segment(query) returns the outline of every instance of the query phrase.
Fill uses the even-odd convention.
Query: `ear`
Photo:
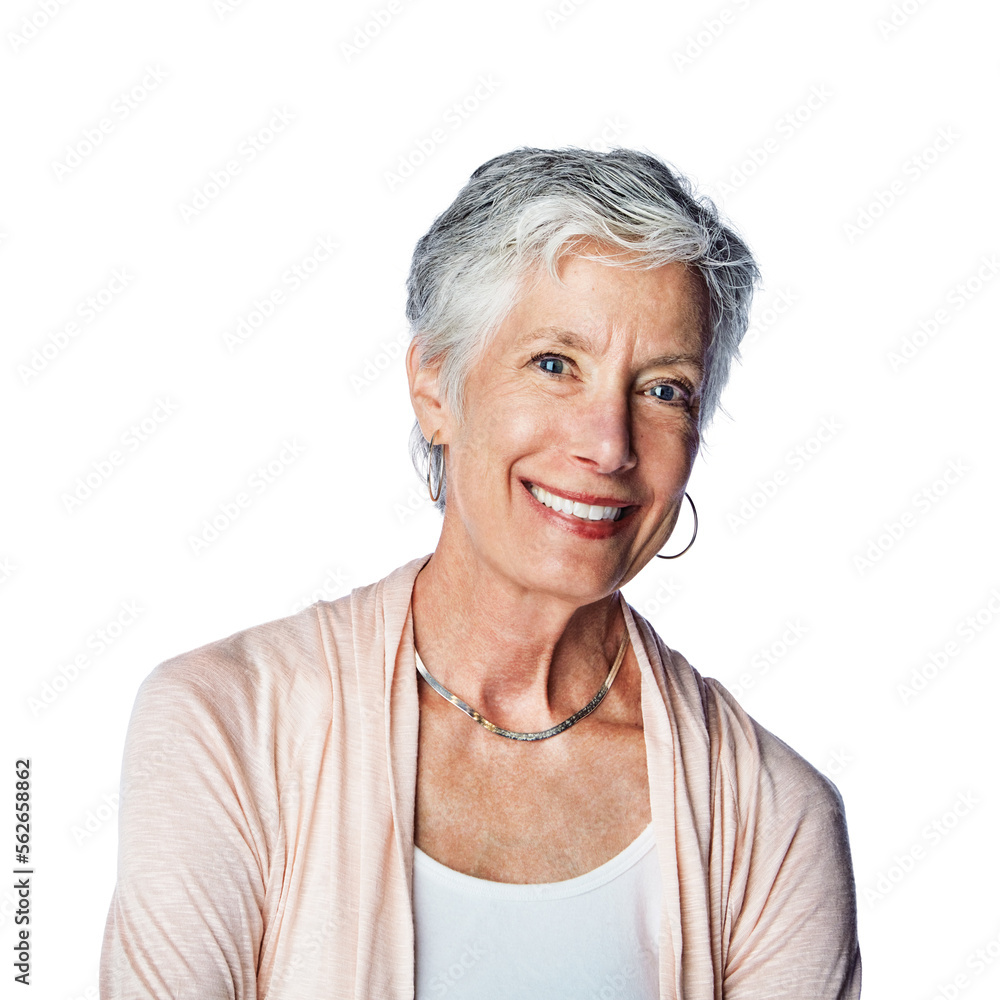
[[[435,433],[434,446],[447,443],[451,424],[451,413],[440,384],[440,362],[420,366],[423,345],[420,338],[414,338],[408,347],[405,358],[411,403],[422,432],[428,442]]]

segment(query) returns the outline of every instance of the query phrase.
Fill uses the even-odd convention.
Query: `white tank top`
[[[536,884],[501,883],[475,878],[445,867],[416,847],[414,859],[414,907],[416,956],[416,1000],[509,1000],[522,997],[549,1000],[651,1000],[658,997],[661,884],[652,823],[623,852],[585,875],[559,882]]]

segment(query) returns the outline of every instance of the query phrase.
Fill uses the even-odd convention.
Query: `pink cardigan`
[[[245,630],[159,664],[139,689],[127,736],[121,783],[118,878],[105,930],[100,973],[101,998],[322,1000],[414,997],[414,933],[411,903],[418,708],[410,599],[416,574],[430,556],[422,556],[336,601],[318,603],[295,615]],[[822,1000],[860,996],[854,884],[842,802],[836,788],[793,751],[750,719],[717,682],[702,677],[621,599],[639,669],[652,815],[663,884],[659,995],[664,1000]]]

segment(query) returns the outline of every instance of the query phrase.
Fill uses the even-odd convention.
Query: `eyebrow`
[[[521,348],[540,340],[552,340],[571,349],[593,354],[595,349],[589,339],[570,330],[558,327],[543,327],[531,331],[518,339],[516,346]],[[704,376],[704,366],[699,355],[688,353],[658,355],[647,360],[643,367],[667,367],[680,363],[686,363],[695,368],[700,376]]]

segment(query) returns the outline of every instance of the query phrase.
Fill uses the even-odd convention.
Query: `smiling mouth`
[[[524,484],[534,498],[544,505],[559,512],[570,515],[583,521],[619,521],[629,513],[633,508],[627,505],[611,505],[589,504],[573,500],[551,492],[535,484],[525,481]]]

